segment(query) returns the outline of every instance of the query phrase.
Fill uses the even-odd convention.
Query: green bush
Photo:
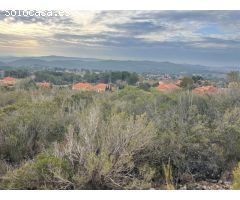
[[[35,160],[28,161],[15,170],[9,172],[2,177],[2,181],[0,183],[0,188],[3,189],[72,189],[72,183],[68,180],[71,175],[71,170],[69,166],[68,162],[52,156],[42,154],[37,156]]]
[[[234,169],[233,174],[233,189],[239,190],[240,188],[240,164],[238,164],[238,166]]]
[[[66,89],[60,89],[54,88],[46,90],[31,88],[16,88],[12,91],[0,90],[0,172],[1,188],[38,189],[139,189],[146,189],[152,187],[160,188],[160,184],[174,185],[182,184],[189,181],[207,180],[211,179],[218,180],[227,171],[231,170],[240,160],[240,94],[238,90],[234,89],[221,94],[211,95],[195,95],[188,91],[161,93],[153,89],[147,91],[131,86],[127,86],[123,89],[110,93],[83,92]],[[48,162],[55,167],[48,168]],[[166,168],[170,162],[171,166]]]

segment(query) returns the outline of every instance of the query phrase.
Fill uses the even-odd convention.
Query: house
[[[155,88],[159,91],[169,91],[176,90],[180,89],[180,87],[173,83],[167,83],[159,82],[159,85]]]
[[[2,79],[1,78],[1,83],[4,85],[11,86],[16,84],[16,80],[18,79],[11,77],[6,77]]]
[[[80,83],[73,84],[72,87],[73,90],[82,90],[87,91],[94,90],[94,88],[91,84],[87,83],[79,82]]]
[[[37,86],[46,88],[50,88],[51,86],[52,85],[48,82],[40,82],[36,83]]]
[[[192,90],[192,93],[197,94],[210,93],[210,94],[218,92],[218,88],[213,86],[201,86],[203,87],[194,88],[196,89]]]
[[[108,84],[100,83],[94,86],[94,90],[97,92],[102,92],[106,91],[106,90],[111,88],[112,87]]]
[[[73,90],[77,90],[90,91],[103,92],[108,91],[112,91],[113,89],[112,85],[110,84],[100,83],[95,85],[91,85],[90,83],[85,82],[81,82],[79,83],[73,84],[72,87]]]

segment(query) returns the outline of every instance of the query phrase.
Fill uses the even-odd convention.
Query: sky
[[[69,16],[39,16],[6,16],[2,10],[0,13],[0,56],[32,56],[55,55],[91,58],[130,60],[143,60],[166,61],[181,63],[197,64],[217,66],[240,66],[240,11],[68,11]]]

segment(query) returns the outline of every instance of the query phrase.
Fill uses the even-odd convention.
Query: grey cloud
[[[47,47],[48,51],[56,51],[60,48],[62,52],[71,53],[77,53],[81,54],[82,50],[92,53],[92,57],[102,55],[120,57],[122,56],[130,58],[177,61],[196,62],[207,64],[207,62],[216,64],[217,63],[240,63],[240,35],[237,30],[240,28],[240,11],[103,11],[96,14],[89,26],[100,25],[102,30],[97,34],[88,33],[87,31],[81,32],[82,23],[74,21],[71,17],[52,17],[44,18],[40,17],[32,18],[16,17],[13,21],[8,23],[22,22],[26,24],[33,23],[39,23],[56,26],[61,25],[61,29],[55,29],[60,31],[52,36],[45,37],[35,36],[35,39],[41,44]],[[201,34],[198,30],[199,26],[212,26],[213,24],[219,26],[226,31],[217,35]],[[31,35],[22,37],[16,35],[0,34],[0,41],[19,40],[32,37]],[[170,36],[173,34],[173,38],[162,39],[162,41],[152,38],[150,40],[144,39],[143,35],[147,35],[152,32],[157,36],[163,34]],[[0,14],[0,21],[6,18]],[[109,27],[115,30],[109,32]],[[191,38],[191,34],[198,37]],[[106,31],[101,27],[107,27]],[[180,40],[183,34],[184,39]],[[223,34],[230,34],[230,38],[229,36]]]

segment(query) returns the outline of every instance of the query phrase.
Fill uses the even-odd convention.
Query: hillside
[[[26,57],[22,58],[16,57],[4,58],[0,58],[0,61],[5,62],[1,64],[18,67],[58,67],[67,68],[86,69],[93,70],[91,69],[103,70],[120,71],[118,70],[125,71],[135,72],[142,73],[144,72],[149,73],[165,73],[178,74],[182,73],[187,74],[191,74],[198,73],[196,74],[213,73],[218,73],[223,70],[219,68],[212,68],[208,66],[195,65],[187,64],[178,64],[170,62],[143,61],[123,60],[105,60],[90,58],[77,58],[73,57],[51,56],[45,56],[43,57]]]
[[[0,61],[0,67],[4,67],[8,65],[7,64],[3,62]]]

